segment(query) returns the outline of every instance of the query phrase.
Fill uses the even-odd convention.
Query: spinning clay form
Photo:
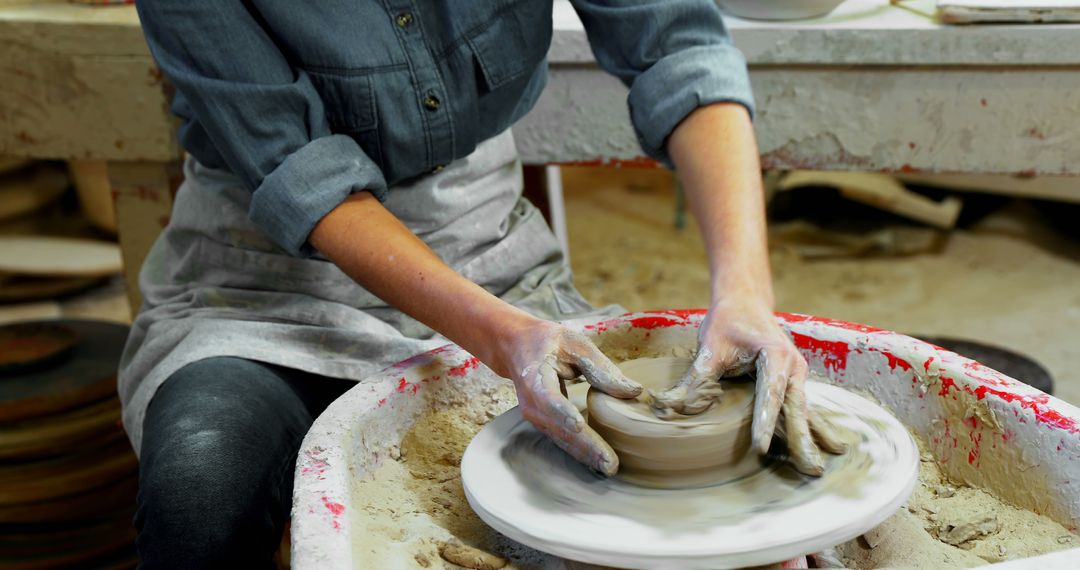
[[[673,387],[689,368],[691,360],[683,358],[648,358],[625,362],[619,367],[626,376],[642,384],[646,389],[637,399],[628,400],[615,398],[597,390],[590,390],[588,396],[588,422],[615,450],[620,460],[619,478],[644,487],[663,488],[688,488],[712,485],[745,476],[760,470],[763,461],[751,449],[751,432],[754,386],[751,382],[723,382],[724,392],[721,399],[704,412],[693,416],[677,416],[671,420],[658,418],[651,409],[652,395]]]

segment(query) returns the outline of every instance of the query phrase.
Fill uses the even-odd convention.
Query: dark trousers
[[[221,357],[195,362],[179,370],[160,387],[147,409],[140,457],[138,507],[134,522],[138,531],[137,546],[141,568],[270,568],[290,513],[294,466],[301,441],[317,416],[337,397],[356,384],[242,359]]]

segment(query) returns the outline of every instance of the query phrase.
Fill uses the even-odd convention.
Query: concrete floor
[[[940,251],[901,257],[852,257],[808,261],[786,248],[773,248],[771,255],[779,310],[827,316],[903,332],[964,338],[1008,347],[1032,357],[1049,369],[1055,380],[1057,397],[1080,405],[1080,243],[1052,230],[1028,204],[1017,200],[968,229],[949,232]],[[631,310],[700,307],[708,305],[708,273],[701,241],[692,223],[684,230],[675,229],[675,196],[669,173],[659,170],[567,169],[564,175],[572,263],[579,289],[594,305],[617,303]]]

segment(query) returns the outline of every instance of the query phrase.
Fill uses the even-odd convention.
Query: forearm
[[[530,326],[537,324],[538,319],[504,302],[454,271],[370,194],[356,193],[333,210],[316,225],[309,238],[310,243],[361,285],[384,301],[442,334],[467,350],[500,374],[507,375],[506,363],[499,362],[500,342],[513,338]]]
[[[723,103],[700,107],[680,123],[668,139],[668,150],[675,164],[691,210],[700,226],[708,255],[712,279],[712,301],[714,305],[733,295],[761,300],[771,311],[774,301],[768,257],[764,200],[756,140],[749,114],[742,105]]]

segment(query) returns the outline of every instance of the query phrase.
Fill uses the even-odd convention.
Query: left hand
[[[809,366],[780,326],[766,303],[729,298],[711,308],[702,324],[699,334],[699,349],[691,368],[675,387],[655,396],[654,409],[659,417],[670,417],[675,414],[693,415],[705,411],[723,395],[719,378],[740,376],[756,369],[756,389],[752,423],[752,446],[760,454],[767,453],[782,414],[784,420],[779,433],[787,442],[792,465],[802,473],[817,477],[824,473],[824,463],[820,449],[837,455],[846,451],[846,445],[835,436],[824,422],[809,410],[804,393]]]

